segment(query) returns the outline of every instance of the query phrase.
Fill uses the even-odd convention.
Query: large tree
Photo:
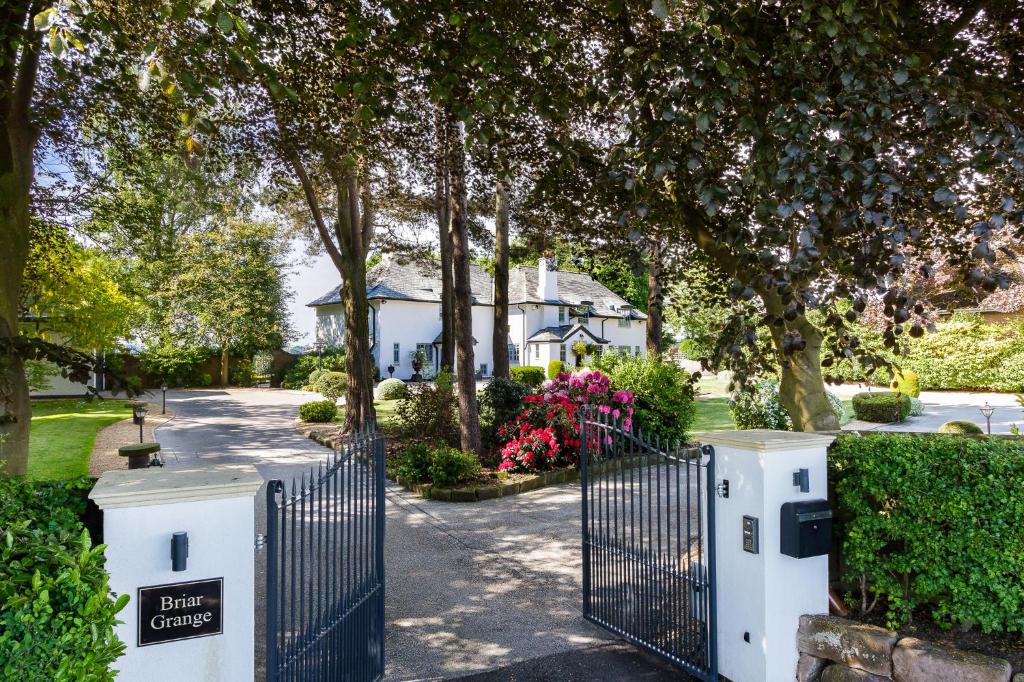
[[[823,363],[865,353],[849,326],[870,297],[881,296],[887,316],[886,345],[899,346],[902,334],[921,335],[927,323],[923,301],[898,283],[911,265],[926,273],[939,257],[952,264],[968,286],[992,289],[1009,284],[996,265],[992,237],[1021,221],[1023,102],[1018,87],[1024,67],[1024,43],[1019,39],[1022,18],[1016,2],[973,3],[965,9],[947,2],[903,2],[892,5],[850,1],[830,6],[809,1],[778,3],[690,2],[624,2],[589,16],[602,54],[588,106],[617,114],[620,122],[572,148],[576,158],[608,167],[613,180],[630,196],[622,217],[641,232],[653,224],[700,249],[726,279],[733,301],[757,301],[758,317],[740,316],[725,327],[719,351],[741,384],[750,373],[777,363],[781,373],[781,399],[798,430],[832,429],[838,427],[824,392]],[[770,344],[760,344],[756,326],[770,330]],[[839,306],[853,299],[853,309],[842,313]],[[817,310],[821,324],[813,324],[809,312]]]

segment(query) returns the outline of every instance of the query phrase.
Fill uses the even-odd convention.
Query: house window
[[[630,319],[627,317],[623,317],[618,319],[618,326],[624,328],[630,328]]]
[[[519,347],[514,344],[508,344],[508,350],[509,358],[510,362],[514,362],[518,363],[520,359],[519,351]]]
[[[566,311],[565,308],[560,306],[558,309],[558,321],[560,324],[565,322]]]
[[[619,346],[618,347],[618,353],[624,356],[628,356],[630,353],[630,347],[625,345],[621,345]]]
[[[564,363],[567,359],[567,353],[565,344],[560,344],[560,361]]]
[[[479,372],[481,377],[485,377],[488,376],[488,365],[485,363],[481,363]]]
[[[400,348],[400,343],[393,343],[393,364],[397,365],[401,363]]]
[[[640,356],[641,354],[641,346],[637,345],[636,347],[635,345],[635,354],[636,356]]]
[[[603,350],[603,346],[599,345],[596,347],[595,356],[596,358],[600,358],[602,356]]]
[[[539,359],[540,357],[540,344],[538,343],[534,345],[534,359]]]
[[[433,345],[425,343],[417,343],[416,348],[417,352],[421,352],[423,353],[427,363],[433,363]]]

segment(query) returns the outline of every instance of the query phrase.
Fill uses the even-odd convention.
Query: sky
[[[323,295],[340,283],[340,278],[336,269],[330,259],[326,254],[314,258],[307,255],[299,240],[293,242],[290,257],[293,267],[288,278],[288,284],[294,295],[289,304],[289,314],[296,337],[285,346],[312,344],[315,325],[315,316],[314,309],[307,307],[307,303]]]

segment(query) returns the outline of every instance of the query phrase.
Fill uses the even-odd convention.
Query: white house
[[[577,342],[596,345],[599,353],[609,349],[631,354],[646,354],[646,316],[613,292],[586,274],[556,270],[551,262],[542,258],[537,266],[517,266],[511,270],[509,286],[509,351],[511,364],[547,367],[550,360],[562,359],[569,367],[576,363],[572,347]],[[384,378],[388,376],[387,368],[393,365],[396,378],[408,379],[413,375],[412,354],[419,349],[426,356],[428,368],[438,366],[441,340],[440,266],[432,261],[411,262],[388,256],[367,272],[367,293],[372,354]],[[475,341],[474,356],[479,376],[489,376],[492,368],[493,279],[484,269],[471,264],[473,334]],[[340,302],[340,286],[308,304],[316,313],[316,340],[330,347],[343,345],[343,307]]]

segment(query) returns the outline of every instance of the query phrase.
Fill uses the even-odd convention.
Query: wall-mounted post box
[[[832,512],[827,500],[819,499],[784,503],[781,508],[780,534],[781,538],[781,553],[796,558],[805,558],[829,554],[831,544],[832,522]]]

